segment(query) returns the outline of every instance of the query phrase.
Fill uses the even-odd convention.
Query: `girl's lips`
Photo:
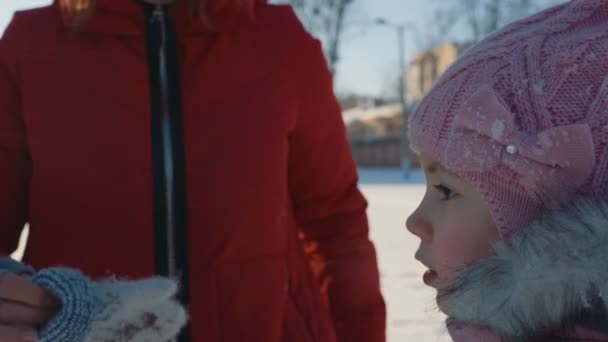
[[[437,280],[438,276],[437,272],[436,272],[432,270],[428,270],[424,273],[423,278],[423,282],[428,286],[432,286],[435,281]]]

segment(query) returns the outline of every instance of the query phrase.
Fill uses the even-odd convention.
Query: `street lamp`
[[[401,137],[401,168],[404,176],[407,180],[410,177],[411,163],[409,151],[409,144],[407,136],[407,127],[408,117],[407,113],[406,92],[407,88],[406,79],[406,70],[404,54],[405,46],[405,41],[404,37],[406,29],[413,29],[412,25],[408,23],[395,24],[390,22],[383,18],[378,18],[374,21],[376,25],[389,27],[395,30],[397,34],[398,55],[399,67],[399,97],[402,108],[403,131]]]

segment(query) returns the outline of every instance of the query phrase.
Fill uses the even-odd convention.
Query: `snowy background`
[[[398,170],[382,169],[378,170],[368,169],[360,169],[361,187],[369,202],[369,215],[371,230],[371,237],[377,248],[381,274],[382,287],[388,310],[388,342],[446,342],[450,340],[443,325],[444,318],[436,308],[434,290],[426,287],[422,282],[422,275],[425,270],[413,257],[420,240],[409,233],[405,227],[406,218],[417,206],[424,194],[425,188],[424,175],[419,171],[411,174],[410,178],[406,183]]]

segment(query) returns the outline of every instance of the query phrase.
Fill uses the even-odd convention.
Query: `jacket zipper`
[[[173,151],[174,149],[171,125],[171,114],[170,105],[166,49],[167,37],[166,25],[164,9],[161,5],[157,5],[153,13],[153,21],[160,25],[161,35],[161,39],[158,52],[159,64],[158,72],[160,83],[161,123],[163,158],[165,205],[165,216],[167,259],[167,266],[168,276],[173,277],[177,277],[177,267],[175,251],[175,204],[174,200],[175,196],[174,181],[174,162]]]
[[[188,306],[189,296],[188,251],[187,226],[185,154],[183,135],[183,125],[176,34],[173,24],[167,14],[167,6],[144,4],[147,21],[147,45],[150,79],[152,122],[153,186],[155,247],[156,269],[158,274],[174,278],[180,281],[180,292],[177,297],[183,305]],[[185,342],[190,341],[190,328],[188,325],[174,341]]]

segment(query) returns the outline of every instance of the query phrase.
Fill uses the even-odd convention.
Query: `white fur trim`
[[[557,210],[533,223],[521,233],[513,237],[510,243],[502,241],[495,244],[495,255],[484,259],[464,269],[454,287],[446,294],[451,314],[456,320],[489,327],[509,336],[527,336],[560,326],[565,319],[591,306],[590,300],[608,293],[608,203],[588,200],[578,200],[569,207]]]

